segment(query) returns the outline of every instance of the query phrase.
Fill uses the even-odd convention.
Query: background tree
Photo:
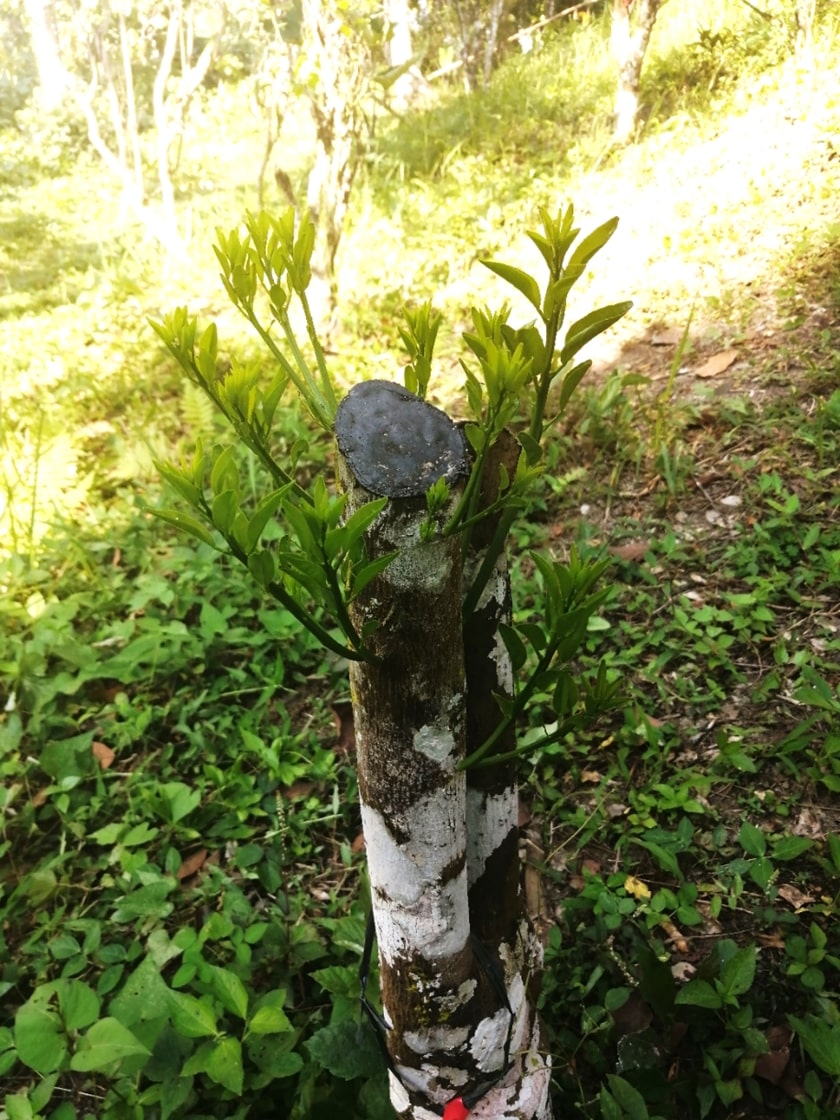
[[[43,109],[48,112],[54,111],[61,103],[69,87],[70,79],[59,50],[54,0],[25,0],[25,10],[29,25],[30,39],[38,75],[38,100]]]
[[[54,7],[39,0],[31,0],[27,5],[32,43],[45,96],[52,106],[59,104],[67,88],[84,120],[90,145],[122,187],[123,205],[170,251],[181,254],[186,251],[177,220],[172,164],[185,123],[188,107],[208,73],[219,48],[227,17],[227,8],[221,3],[209,8],[191,0],[174,0],[165,7],[149,1],[133,4],[106,1],[93,7],[77,3],[58,19]],[[151,174],[157,181],[157,203],[153,202],[149,184]]]
[[[614,140],[621,144],[627,143],[634,135],[638,117],[641,73],[645,55],[657,14],[665,0],[613,0],[613,14],[611,32],[611,46],[618,73],[618,86],[615,100],[614,117]]]
[[[367,145],[376,68],[382,69],[384,55],[372,8],[364,1],[354,7],[315,0],[300,0],[275,18],[276,39],[267,51],[265,64],[268,76],[261,98],[267,122],[266,143],[261,179],[281,138],[282,122],[297,97],[306,100],[313,122],[312,158],[306,177],[305,198],[300,200],[289,168],[279,161],[274,168],[274,177],[283,194],[301,214],[304,205],[317,230],[309,298],[313,315],[323,331],[328,332],[335,304],[334,275],[336,257],[349,204],[351,188]]]

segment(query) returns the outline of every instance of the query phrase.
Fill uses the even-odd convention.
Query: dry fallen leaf
[[[594,770],[585,769],[581,771],[580,778],[581,782],[599,783],[602,779],[603,775],[598,771]]]
[[[208,853],[206,849],[200,849],[185,858],[182,862],[176,873],[176,878],[181,881],[190,877],[198,871],[208,859]]]
[[[684,328],[676,327],[669,327],[655,333],[651,336],[650,341],[653,346],[660,346],[677,345],[682,339],[684,332]]]
[[[647,885],[641,880],[634,876],[630,875],[625,879],[624,886],[625,891],[638,900],[646,900],[651,898],[651,892]]]
[[[634,540],[619,546],[613,547],[609,549],[609,553],[626,562],[637,562],[643,560],[650,547],[650,541],[646,540]]]
[[[662,925],[668,935],[668,940],[671,941],[676,951],[683,955],[689,954],[689,946],[687,941],[675,924],[667,919],[663,919]]]
[[[111,765],[115,757],[115,752],[105,744],[94,740],[91,745],[92,753],[99,763],[100,769],[107,770]]]
[[[711,357],[698,368],[694,372],[695,376],[702,378],[711,378],[716,376],[728,369],[738,358],[738,350],[731,349],[717,353]]]
[[[653,1019],[653,1014],[651,1008],[637,990],[631,990],[626,1001],[621,1007],[610,1013],[615,1025],[617,1034],[619,1038],[645,1030],[649,1027]]]
[[[308,797],[316,787],[315,783],[310,781],[301,780],[294,782],[291,786],[279,789],[280,795],[287,800],[293,800]]]
[[[790,1058],[790,1043],[793,1036],[791,1030],[784,1026],[773,1026],[767,1033],[767,1040],[770,1052],[759,1055],[755,1061],[754,1071],[755,1075],[775,1085],[779,1085],[785,1074]]]
[[[795,909],[799,909],[815,902],[815,898],[801,891],[793,885],[785,884],[778,888],[778,894]]]
[[[335,750],[341,754],[349,754],[355,750],[355,733],[352,706],[349,702],[344,701],[336,703],[331,707],[336,727],[337,740],[335,744]]]

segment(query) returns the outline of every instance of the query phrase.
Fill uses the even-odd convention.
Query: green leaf
[[[4,1105],[6,1114],[9,1120],[33,1120],[34,1114],[31,1104],[27,1096],[21,1093],[10,1093],[5,1095]]]
[[[722,1007],[724,1002],[721,996],[715,988],[705,980],[691,980],[676,994],[675,1004],[685,1004],[713,1009],[718,1009]]]
[[[101,1002],[96,992],[85,983],[74,979],[61,981],[58,990],[59,1007],[66,1031],[76,1031],[89,1026],[98,1018]]]
[[[354,599],[384,570],[391,564],[398,554],[397,552],[391,552],[353,569],[352,575],[350,599]]]
[[[526,432],[517,432],[517,438],[525,454],[528,465],[533,466],[540,462],[542,455],[542,448],[540,443]]]
[[[112,916],[113,921],[119,923],[127,923],[139,918],[165,918],[171,913],[174,907],[167,897],[177,886],[175,879],[162,878],[135,889],[118,901]]]
[[[654,856],[662,869],[669,872],[681,881],[684,879],[675,853],[651,840],[635,837],[629,837],[630,842],[647,850]]]
[[[169,1010],[169,990],[160,974],[160,969],[154,958],[150,955],[145,957],[129,976],[125,979],[118,992],[110,1002],[108,1009],[110,1013],[126,1026],[131,1027],[136,1023],[146,1022],[166,1015]]]
[[[623,317],[632,306],[632,301],[624,301],[619,303],[602,307],[590,313],[573,323],[568,329],[560,356],[561,363],[565,364],[585,345]]]
[[[244,1074],[240,1039],[230,1036],[225,1036],[215,1043],[205,1059],[204,1070],[210,1078],[237,1096],[242,1093]]]
[[[772,858],[782,861],[789,861],[797,858],[813,847],[814,842],[806,837],[800,836],[784,836],[772,842]]]
[[[43,1076],[49,1074],[61,1068],[67,1052],[67,1038],[57,1014],[45,1007],[46,995],[39,995],[37,988],[35,995],[18,1009],[14,1023],[14,1036],[17,1053],[21,1062]]]
[[[229,489],[238,492],[238,480],[234,463],[235,445],[230,445],[222,450],[217,456],[210,473],[210,484],[215,496]]]
[[[256,1011],[248,1023],[248,1031],[253,1034],[272,1034],[290,1031],[294,1028],[285,1013],[281,1008],[269,1005],[261,1007]]]
[[[313,1060],[333,1076],[346,1080],[375,1077],[381,1069],[382,1061],[378,1046],[371,1030],[359,1031],[359,1025],[355,1018],[324,1027],[315,1032],[305,1045]]]
[[[765,855],[767,842],[764,832],[760,829],[746,821],[744,821],[739,831],[738,840],[744,850],[748,855],[756,857]]]
[[[286,485],[272,492],[262,499],[256,508],[248,523],[247,536],[247,545],[246,550],[249,555],[254,551],[269,521],[281,504],[289,491],[291,485]]]
[[[498,629],[511,660],[512,669],[515,674],[520,670],[527,660],[527,649],[516,630],[504,623],[500,623]]]
[[[816,1064],[827,1073],[835,1077],[840,1077],[840,1024],[831,1025],[809,1014],[804,1020],[789,1014],[788,1022],[795,1030],[805,1050]]]
[[[240,978],[234,973],[229,970],[216,966],[208,966],[212,991],[221,1004],[233,1014],[242,1019],[247,1019],[248,999],[248,994]]]
[[[155,509],[151,512],[158,518],[189,534],[203,543],[215,548],[215,542],[212,535],[196,518],[175,509]]]
[[[240,511],[240,498],[238,493],[230,488],[214,496],[211,507],[213,524],[224,534],[228,535],[232,533],[236,516]]]
[[[541,315],[541,296],[538,284],[534,278],[519,268],[501,262],[484,259],[481,263],[514,287],[534,306]]]
[[[135,1035],[114,1018],[108,1017],[97,1022],[91,1027],[70,1062],[71,1069],[82,1072],[99,1071],[107,1071],[112,1065],[130,1057],[143,1056],[151,1056],[150,1050],[139,1041]]]
[[[173,1025],[178,1032],[186,1037],[196,1038],[216,1035],[218,1031],[216,1020],[213,1010],[208,1004],[185,993],[170,991],[168,996],[170,1014]]]
[[[606,1088],[601,1088],[598,1099],[600,1104],[602,1120],[625,1120],[623,1111],[615,1099]]]
[[[592,365],[592,359],[586,359],[569,370],[562,378],[558,400],[558,412],[562,414],[571,398],[581,381]]]
[[[263,549],[258,552],[252,552],[248,558],[248,569],[260,585],[265,589],[274,582],[277,569],[274,554],[267,549]]]
[[[566,271],[582,271],[592,258],[612,237],[619,223],[619,217],[613,217],[598,227],[581,240],[572,253],[566,265]]]
[[[649,1120],[649,1115],[643,1096],[628,1082],[617,1075],[608,1075],[607,1079],[610,1090],[621,1110],[621,1116],[627,1120]]]
[[[354,996],[358,991],[358,969],[353,966],[337,966],[333,965],[315,971],[311,974],[320,986],[334,995],[343,995]]]
[[[735,952],[724,964],[721,970],[720,984],[724,995],[734,997],[746,993],[752,985],[755,975],[757,950],[755,945],[751,944]]]

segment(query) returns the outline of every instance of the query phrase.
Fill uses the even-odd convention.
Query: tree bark
[[[367,535],[370,558],[396,551],[397,557],[354,603],[354,623],[360,631],[375,626],[369,641],[373,660],[353,664],[350,671],[358,754],[359,787],[379,953],[383,1010],[389,1026],[387,1045],[392,1059],[391,1100],[400,1118],[428,1120],[457,1097],[469,1102],[470,1116],[509,1120],[549,1120],[549,1067],[540,1053],[540,1031],[526,983],[536,954],[519,914],[515,779],[508,770],[468,781],[459,767],[471,729],[467,696],[469,671],[486,673],[490,646],[498,654],[493,620],[509,605],[504,572],[493,584],[502,597],[489,595],[466,631],[479,656],[465,655],[462,616],[463,575],[462,544],[458,536],[429,535],[424,493],[440,474],[449,474],[451,514],[466,472],[466,448],[461,431],[444,415],[392,383],[368,382],[354,388],[339,408],[337,423],[340,481],[348,495],[348,515],[378,494],[391,499]],[[498,659],[499,674],[508,679],[510,670]]]
[[[526,1116],[549,1120],[551,1113],[549,1097],[550,1059],[546,1056],[541,1026],[536,1009],[542,964],[542,947],[527,914],[521,882],[519,855],[519,791],[515,759],[467,770],[467,853],[471,931],[504,963],[507,988],[516,994],[518,1021],[514,1086],[518,1086],[519,1098],[501,1097],[490,1116]],[[510,658],[500,634],[500,624],[511,624],[512,602],[507,552],[502,548],[476,606],[463,619],[467,692],[467,753],[473,753],[495,731],[502,717],[494,695],[513,697],[513,676]],[[485,465],[481,504],[488,507],[497,497],[500,465],[513,477],[520,454],[519,443],[511,433],[504,432]],[[499,516],[478,524],[466,553],[464,587],[465,597],[485,560],[499,525]],[[511,726],[498,740],[493,753],[503,754],[516,748],[515,729]]]
[[[640,81],[643,62],[656,16],[664,0],[613,0],[613,17],[611,33],[611,47],[618,71],[618,86],[614,108],[614,142],[621,144],[627,144],[634,137],[639,113]]]
[[[318,233],[311,263],[312,279],[308,293],[315,320],[322,334],[329,335],[335,303],[334,280],[335,259],[350,200],[350,192],[361,157],[364,122],[362,105],[371,76],[372,61],[363,34],[351,24],[342,12],[319,0],[302,0],[303,49],[309,57],[304,60],[318,80],[304,86],[315,124],[315,159],[307,182],[307,203]]]
[[[25,0],[25,8],[29,21],[31,43],[38,73],[38,100],[42,108],[49,113],[56,110],[63,102],[70,84],[69,75],[62,61],[59,48],[52,0]]]

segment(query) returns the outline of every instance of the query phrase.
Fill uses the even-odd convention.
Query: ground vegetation
[[[595,350],[595,364],[548,451],[549,465],[516,532],[513,578],[521,624],[542,612],[535,548],[609,559],[609,596],[589,627],[580,672],[603,660],[626,696],[618,713],[523,760],[520,817],[528,906],[546,947],[541,1009],[553,1056],[555,1112],[599,1120],[694,1115],[713,1120],[827,1120],[839,1111],[840,695],[838,469],[840,449],[840,246],[834,203],[840,186],[838,28],[826,10],[800,44],[794,4],[765,5],[769,20],[742,3],[670,4],[658,13],[642,74],[640,127],[634,146],[613,147],[609,23],[598,16],[545,27],[530,55],[507,54],[480,93],[442,87],[429,103],[380,119],[356,179],[337,259],[337,327],[330,356],[342,382],[400,377],[402,310],[430,298],[446,314],[438,344],[438,403],[454,409],[464,380],[456,361],[469,305],[505,298],[478,258],[530,259],[526,236],[538,207],[573,198],[583,226],[617,214],[620,226],[585,285],[587,307],[626,296],[635,307]],[[265,135],[259,114],[243,111],[223,82],[199,91],[189,113],[192,157],[179,165],[177,206],[196,231],[194,261],[172,264],[140,227],[121,224],[118,203],[73,119],[34,117],[21,85],[5,83],[17,100],[0,137],[4,236],[0,256],[0,588],[0,939],[0,1098],[6,1117],[388,1117],[382,1054],[358,1021],[358,971],[368,910],[345,662],[322,648],[283,605],[265,600],[232,564],[156,519],[151,510],[171,503],[152,460],[193,454],[198,432],[219,431],[215,417],[146,324],[184,299],[218,320],[230,346],[266,361],[229,309],[211,249],[213,227],[229,228],[254,201]],[[289,408],[273,432],[303,483],[332,469],[332,445]],[[550,697],[535,693],[519,732],[525,742],[550,728]],[[295,175],[308,169],[307,125],[293,115],[285,123]],[[261,496],[246,455],[241,476]]]

